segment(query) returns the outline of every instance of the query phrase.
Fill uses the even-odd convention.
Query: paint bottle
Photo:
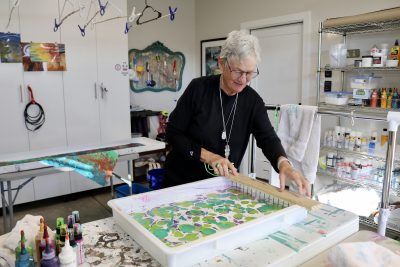
[[[386,89],[384,88],[382,88],[381,97],[381,102],[380,107],[382,108],[386,108],[387,104],[387,98]]]
[[[15,266],[18,267],[34,267],[34,261],[32,255],[30,254],[25,246],[26,238],[25,240],[24,232],[25,231],[21,230],[21,239],[18,246],[15,251],[17,256],[16,257]]]
[[[25,245],[27,241],[25,237],[25,234],[23,230],[21,230],[20,235],[20,241],[18,243],[17,247],[15,249],[16,259],[18,258],[21,252],[22,243],[23,243],[25,248],[32,257],[33,255],[33,251],[31,247],[29,246],[25,246]]]
[[[42,253],[42,258],[40,262],[41,266],[44,267],[58,267],[60,266],[58,257],[55,254],[55,250],[51,248],[50,244],[49,243],[47,239],[46,241],[46,245],[45,249]]]
[[[64,246],[65,244],[66,236],[68,235],[67,232],[67,224],[64,224],[60,226],[60,236],[58,242],[57,251],[56,249],[56,253],[58,256]]]
[[[44,232],[44,220],[42,217],[40,220],[39,229],[35,237],[35,260],[36,262],[40,262],[41,256],[40,246],[41,242]]]
[[[346,128],[344,138],[344,148],[347,149],[349,148],[349,144],[350,138],[351,129],[350,128]]]
[[[75,223],[74,226],[74,236],[75,242],[77,246],[77,263],[80,264],[85,263],[84,246],[82,234],[81,226],[79,223]]]
[[[76,267],[77,265],[77,255],[76,253],[70,245],[68,233],[65,237],[65,244],[61,251],[61,252],[59,255],[60,267]]]
[[[368,149],[368,153],[373,155],[374,154],[375,154],[376,143],[377,139],[377,132],[373,131],[371,135],[369,144]]]
[[[393,92],[391,88],[388,88],[387,99],[387,103],[386,108],[390,109],[392,108],[392,104]]]
[[[400,62],[400,49],[398,40],[396,40],[394,44],[395,45],[391,47],[390,52],[389,58],[392,60],[399,60]],[[400,66],[400,63],[399,64]]]
[[[371,100],[370,105],[372,108],[376,108],[377,107],[378,97],[377,89],[374,89],[372,94],[371,96]]]
[[[388,133],[386,128],[384,128],[382,133],[381,136],[381,147],[384,147],[388,141]]]
[[[74,216],[74,223],[80,223],[80,218],[79,211],[72,211],[72,215]]]
[[[397,88],[394,88],[394,91],[392,99],[392,109],[397,109],[398,107],[398,103],[399,97],[398,93]]]
[[[44,227],[43,236],[41,240],[41,242],[39,246],[39,250],[41,254],[45,250],[46,244],[46,239],[50,246],[53,249],[55,249],[56,245],[54,240],[49,236],[48,232],[48,228],[46,224],[47,223],[44,223]]]

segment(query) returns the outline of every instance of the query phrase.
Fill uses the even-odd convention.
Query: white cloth
[[[302,172],[303,176],[311,183],[315,182],[318,164],[321,126],[321,118],[319,114],[317,114],[317,106],[295,105],[282,105],[280,108],[280,119],[278,131],[277,133],[280,139],[288,157],[296,169]]]
[[[352,243],[346,243],[340,244],[332,248],[328,256],[328,258],[332,267],[366,267],[364,266],[373,267],[395,267],[400,265],[400,256],[388,249],[373,242],[354,242]]]

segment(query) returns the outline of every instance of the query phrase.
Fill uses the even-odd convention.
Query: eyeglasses
[[[231,77],[235,80],[239,79],[245,74],[246,79],[249,80],[250,80],[258,76],[259,74],[259,70],[257,66],[257,71],[253,72],[246,72],[238,70],[232,70],[230,66],[228,61],[226,61],[226,62],[231,74]]]

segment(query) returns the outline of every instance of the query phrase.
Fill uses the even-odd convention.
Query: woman
[[[301,193],[306,193],[310,197],[310,186],[306,179],[292,167],[286,156],[285,152],[270,122],[262,99],[255,90],[248,85],[259,73],[257,64],[260,60],[260,50],[257,38],[242,31],[232,31],[222,47],[218,62],[221,75],[217,75],[193,79],[179,100],[176,107],[170,116],[167,128],[167,141],[171,146],[171,151],[167,157],[165,166],[166,172],[164,182],[165,187],[177,185],[211,177],[207,167],[208,164],[217,175],[225,176],[238,174],[236,167],[240,165],[249,140],[250,134],[254,135],[257,143],[274,168],[279,174],[282,191],[288,178],[297,184]]]

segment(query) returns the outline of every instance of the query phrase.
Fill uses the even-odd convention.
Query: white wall
[[[201,40],[225,37],[230,31],[240,29],[240,24],[245,22],[264,19],[293,14],[307,11],[311,11],[311,25],[312,29],[311,38],[311,58],[305,59],[310,61],[311,73],[316,73],[317,65],[318,27],[319,22],[329,18],[353,15],[394,7],[400,6],[400,0],[334,0],[299,0],[295,1],[291,0],[250,0],[246,1],[238,0],[198,0],[195,2],[196,18],[196,44],[199,44]],[[304,95],[310,95],[309,100],[305,104],[315,104],[316,88],[316,75],[311,75],[310,78],[308,92],[303,92]],[[200,46],[196,45],[196,51],[195,55],[196,61],[195,65],[197,74],[200,74]]]
[[[178,51],[183,53],[186,61],[183,74],[182,87],[177,93],[168,91],[156,92],[149,92],[133,93],[131,90],[131,103],[142,107],[146,109],[157,110],[166,110],[170,112],[174,109],[176,101],[188,84],[196,75],[195,67],[197,42],[195,42],[195,0],[149,0],[148,4],[152,6],[164,15],[169,14],[169,6],[178,8],[173,22],[167,17],[137,26],[136,25],[130,30],[128,39],[129,44],[129,48],[143,49],[156,41],[160,41],[173,52]],[[132,11],[132,7],[136,6],[136,13],[141,12],[145,6],[144,1],[128,1],[128,14]]]

